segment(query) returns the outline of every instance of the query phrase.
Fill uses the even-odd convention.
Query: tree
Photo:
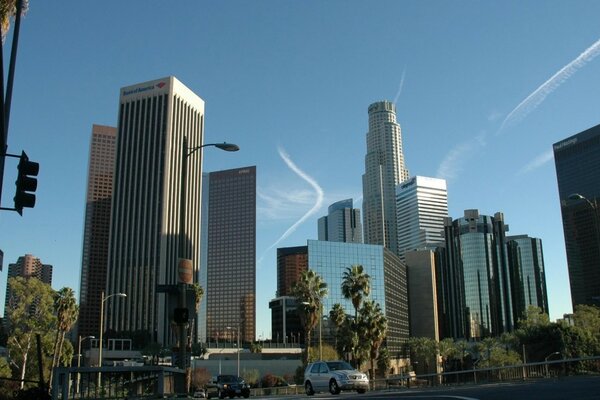
[[[332,346],[328,344],[323,343],[321,347],[322,355],[322,360],[339,360],[340,358],[338,353],[336,349]],[[311,349],[311,354],[318,354],[320,348],[312,346]],[[316,361],[318,358],[314,356],[308,361],[311,362]]]
[[[10,28],[10,22],[11,18],[15,16],[17,11],[16,4],[17,0],[2,0],[0,3],[1,29],[2,29],[2,41],[4,44],[4,40]],[[23,0],[22,7],[22,15],[24,15],[28,8],[28,0]]]
[[[409,346],[411,350],[411,360],[413,359],[412,354],[414,354],[414,359],[418,361],[419,360],[423,360],[425,365],[425,372],[428,373],[430,372],[430,364],[433,359],[437,358],[438,350],[438,346],[436,341],[428,337],[411,337],[409,340]]]
[[[51,386],[52,382],[53,372],[54,368],[59,366],[63,348],[65,335],[72,327],[77,320],[79,309],[75,298],[74,291],[70,288],[65,287],[54,293],[54,310],[56,315],[57,321],[56,338],[54,348],[54,353],[49,380]]]
[[[388,349],[384,347],[380,349],[379,353],[379,357],[377,359],[377,367],[380,373],[380,376],[387,378],[391,363],[390,356]]]
[[[445,373],[448,369],[448,361],[451,359],[456,358],[459,353],[459,351],[453,339],[451,338],[446,338],[438,342],[438,351],[442,361],[442,368]]]
[[[298,306],[300,319],[305,331],[306,351],[303,357],[304,366],[308,363],[311,339],[311,333],[316,326],[322,316],[323,299],[327,294],[327,284],[322,279],[314,270],[308,269],[301,274],[299,280],[292,286],[292,294],[296,299]]]
[[[9,279],[10,296],[8,300],[7,313],[9,328],[8,350],[10,362],[19,372],[20,380],[25,379],[27,374],[29,355],[35,344],[35,335],[39,334],[43,337],[49,332],[53,332],[56,326],[56,317],[53,312],[53,292],[50,286],[35,278],[14,277]],[[21,390],[24,386],[21,381]]]
[[[358,311],[363,299],[370,294],[370,276],[365,273],[362,265],[354,265],[347,268],[343,275],[341,288],[342,294],[346,299],[350,299],[355,310],[355,313],[352,332],[356,332],[358,329]],[[364,352],[364,348],[362,349],[358,346],[352,346],[351,350],[353,359],[357,363],[356,366],[360,365],[360,360],[362,357]],[[360,344],[357,337],[353,337],[351,342],[357,342]]]
[[[329,313],[329,317],[333,324],[335,329],[335,347],[339,352],[338,345],[338,336],[340,329],[346,320],[346,314],[344,309],[341,304],[335,303]]]
[[[258,386],[260,375],[258,369],[243,369],[241,372],[241,376],[247,384],[248,384],[253,387],[254,387]]]
[[[359,319],[359,325],[364,333],[363,338],[368,352],[371,365],[371,379],[375,379],[376,367],[375,361],[378,357],[379,353],[379,349],[386,337],[387,333],[387,319],[383,313],[379,304],[374,302],[372,299],[364,302],[360,310]]]
[[[355,265],[347,268],[343,275],[341,290],[344,297],[351,300],[355,311],[355,321],[358,315],[358,310],[361,304],[363,298],[368,296],[370,292],[370,276],[365,273],[362,265]]]
[[[263,348],[262,349],[262,344],[259,342],[254,342],[250,344],[250,349],[251,353],[261,353]]]
[[[205,368],[195,368],[192,373],[191,384],[195,390],[205,387],[208,382],[210,381],[211,377],[211,373]]]

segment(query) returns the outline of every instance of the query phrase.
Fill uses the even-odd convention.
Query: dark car
[[[227,397],[231,398],[244,396],[242,397],[247,398],[250,396],[250,387],[242,378],[235,375],[218,375],[214,381],[209,385],[207,385],[207,390],[210,386],[209,398],[214,393],[221,399]]]

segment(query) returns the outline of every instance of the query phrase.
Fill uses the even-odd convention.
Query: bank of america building
[[[111,297],[105,302],[106,328],[117,331],[146,331],[156,341],[168,346],[174,342],[169,322],[174,304],[170,304],[166,295],[157,293],[157,285],[172,285],[176,283],[177,258],[190,258],[197,271],[200,227],[201,152],[194,153],[188,160],[185,233],[184,238],[179,236],[182,150],[184,134],[190,148],[203,144],[204,101],[172,76],[122,88],[120,92],[116,165],[114,179],[106,290],[106,294],[125,293],[127,298]],[[183,255],[179,249],[180,239],[185,242]]]

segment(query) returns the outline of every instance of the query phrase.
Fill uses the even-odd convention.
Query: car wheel
[[[336,395],[340,393],[340,389],[335,379],[331,379],[329,383],[329,390],[331,394]]]
[[[245,398],[249,398],[250,394],[251,393],[244,393],[243,396]]]
[[[360,394],[364,394],[366,391],[366,389],[357,389],[357,392]]]
[[[305,391],[308,396],[310,396],[314,395],[315,392],[314,391],[311,383],[309,382],[311,381],[307,381],[305,384]]]
[[[219,399],[224,399],[225,397],[225,393],[221,391],[219,391],[218,395]]]

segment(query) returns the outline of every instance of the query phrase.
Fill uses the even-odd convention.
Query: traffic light
[[[14,198],[14,203],[16,211],[21,215],[23,208],[31,208],[35,207],[36,197],[34,193],[37,188],[37,178],[35,178],[39,172],[39,163],[35,162],[29,161],[28,157],[24,151],[23,151],[20,157],[18,168],[18,174],[16,182],[16,192]]]

